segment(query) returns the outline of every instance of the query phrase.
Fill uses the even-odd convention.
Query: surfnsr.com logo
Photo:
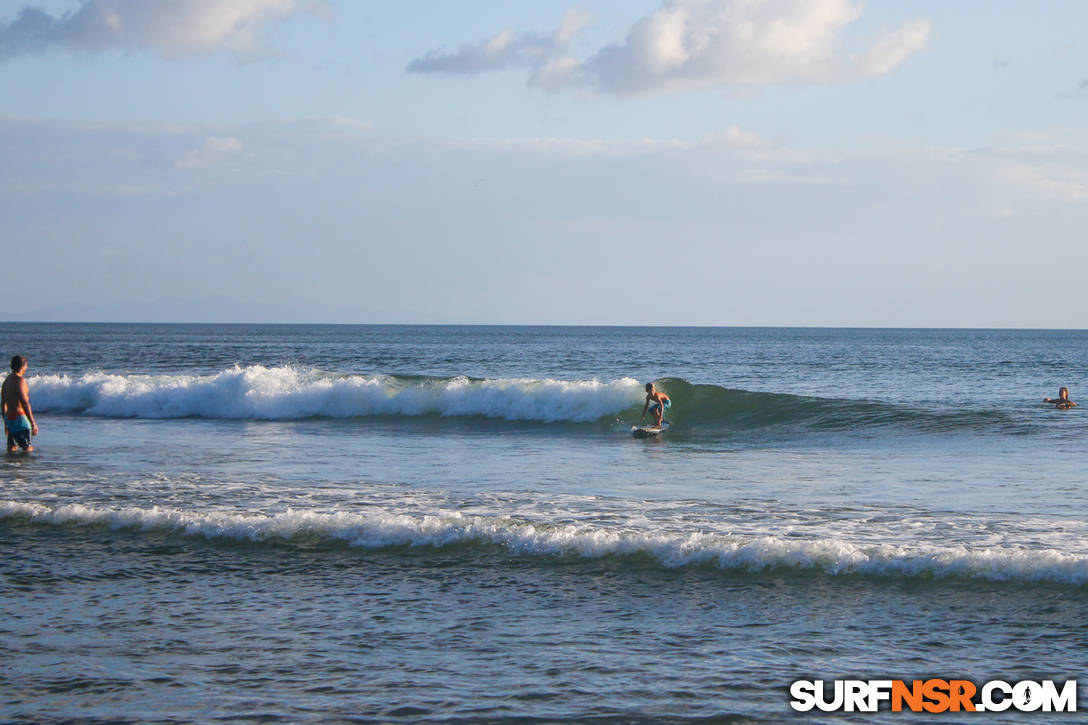
[[[967,680],[927,679],[908,682],[901,680],[837,680],[826,683],[822,680],[797,680],[790,686],[791,706],[796,711],[807,712],[816,709],[826,712],[875,712],[882,710],[939,713],[948,711],[985,712],[1002,712],[1010,709],[1022,712],[1077,712],[1077,680],[1067,680],[1060,687],[1053,681],[1021,681],[1014,684],[999,680],[989,681],[980,687]]]

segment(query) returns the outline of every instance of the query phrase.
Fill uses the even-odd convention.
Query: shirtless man
[[[35,422],[29,400],[29,388],[24,376],[27,369],[27,359],[21,355],[16,355],[11,362],[12,373],[3,382],[0,392],[0,404],[7,440],[7,450],[10,454],[20,448],[27,452],[32,451],[31,436],[38,434],[38,427]]]
[[[1044,398],[1044,402],[1054,404],[1057,409],[1069,409],[1076,406],[1077,404],[1069,399],[1069,393],[1067,387],[1061,387],[1059,391],[1059,397],[1055,399],[1049,398]]]
[[[647,393],[646,399],[640,420],[640,422],[644,419],[648,409],[654,417],[655,427],[660,428],[662,425],[664,410],[671,407],[671,399],[667,394],[657,391],[653,382],[646,384],[645,389]],[[652,402],[654,407],[650,407]]]

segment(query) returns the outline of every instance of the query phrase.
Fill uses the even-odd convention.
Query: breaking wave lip
[[[788,537],[697,533],[686,534],[577,524],[546,524],[521,518],[472,515],[441,511],[434,514],[408,515],[383,510],[364,513],[292,511],[274,514],[197,513],[167,508],[98,508],[78,503],[53,507],[44,504],[7,501],[0,503],[0,520],[23,520],[34,524],[61,526],[80,525],[170,533],[216,541],[287,542],[298,537],[314,537],[368,549],[441,548],[478,545],[496,546],[510,554],[522,556],[599,558],[609,556],[644,556],[667,568],[710,564],[726,571],[754,572],[785,570],[823,574],[913,578],[962,578],[1017,583],[1088,584],[1088,558],[1052,549],[1030,549],[1012,546],[977,548],[959,546],[859,544],[836,538],[797,540]]]
[[[72,412],[109,417],[154,418],[298,419],[319,416],[347,418],[381,415],[420,416],[479,416],[509,420],[587,422],[614,415],[641,401],[639,381],[625,377],[608,382],[518,378],[474,380],[462,376],[451,378],[415,378],[379,375],[337,375],[288,367],[238,366],[213,375],[121,375],[93,373],[74,378],[64,375],[41,375],[31,379],[35,407],[44,412]]]

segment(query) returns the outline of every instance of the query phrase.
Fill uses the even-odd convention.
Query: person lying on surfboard
[[[664,410],[671,408],[671,399],[667,394],[657,391],[653,382],[646,384],[645,389],[647,392],[646,399],[640,420],[640,423],[646,417],[647,409],[653,415],[655,427],[660,428],[662,425]],[[654,406],[650,407],[652,402]]]
[[[1054,404],[1057,409],[1068,409],[1076,406],[1077,404],[1069,399],[1069,393],[1067,387],[1061,387],[1059,391],[1058,398],[1054,399],[1050,398],[1044,398],[1044,402]]]

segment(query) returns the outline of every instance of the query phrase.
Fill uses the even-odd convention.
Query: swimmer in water
[[[1044,402],[1047,403],[1054,404],[1056,409],[1069,409],[1076,406],[1077,404],[1069,399],[1069,393],[1067,387],[1061,387],[1058,394],[1058,398],[1044,398]]]

